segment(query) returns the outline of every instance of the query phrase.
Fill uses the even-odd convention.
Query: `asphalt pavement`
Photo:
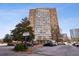
[[[58,45],[60,46],[49,47],[35,48],[33,48],[33,53],[31,54],[27,54],[27,52],[14,52],[12,49],[15,47],[13,46],[0,46],[0,56],[79,56],[79,47],[77,47],[66,45]]]
[[[58,45],[60,46],[51,47],[47,47],[39,48],[36,53],[43,55],[50,56],[79,56],[79,47],[77,47],[66,45]]]

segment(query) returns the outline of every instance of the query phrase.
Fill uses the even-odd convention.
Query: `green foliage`
[[[14,51],[24,51],[28,48],[23,44],[17,44],[14,49]]]
[[[26,19],[28,18],[26,18],[22,19],[22,20],[18,25],[17,23],[16,28],[11,31],[12,32],[14,37],[13,38],[14,40],[23,41],[24,41],[23,38],[24,40],[23,33],[25,32],[29,32],[30,36],[29,34],[29,39],[31,42],[34,38],[34,36],[33,31],[31,26],[29,26],[30,24],[29,20]]]
[[[9,34],[6,34],[3,40],[3,41],[7,43],[11,43],[12,42],[11,37]]]

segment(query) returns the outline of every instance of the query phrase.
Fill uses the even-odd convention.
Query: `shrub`
[[[14,49],[16,51],[25,51],[27,48],[24,44],[20,43],[22,44],[17,44]]]

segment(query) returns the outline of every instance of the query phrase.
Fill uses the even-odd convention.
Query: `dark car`
[[[56,44],[51,43],[47,43],[42,46],[50,46],[48,47],[56,46]]]
[[[73,43],[75,44],[71,44],[74,46],[79,47],[79,43]]]

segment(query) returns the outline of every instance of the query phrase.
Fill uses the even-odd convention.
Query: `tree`
[[[34,39],[34,36],[32,28],[30,25],[30,21],[26,19],[28,18],[24,17],[26,18],[22,19],[22,21],[18,24],[16,25],[15,30],[14,28],[11,32],[13,33],[13,39],[16,40],[20,41],[24,41],[23,33],[25,32],[29,32],[28,40],[31,41]]]
[[[3,41],[7,43],[11,43],[12,42],[11,37],[9,34],[6,34],[3,40]]]

